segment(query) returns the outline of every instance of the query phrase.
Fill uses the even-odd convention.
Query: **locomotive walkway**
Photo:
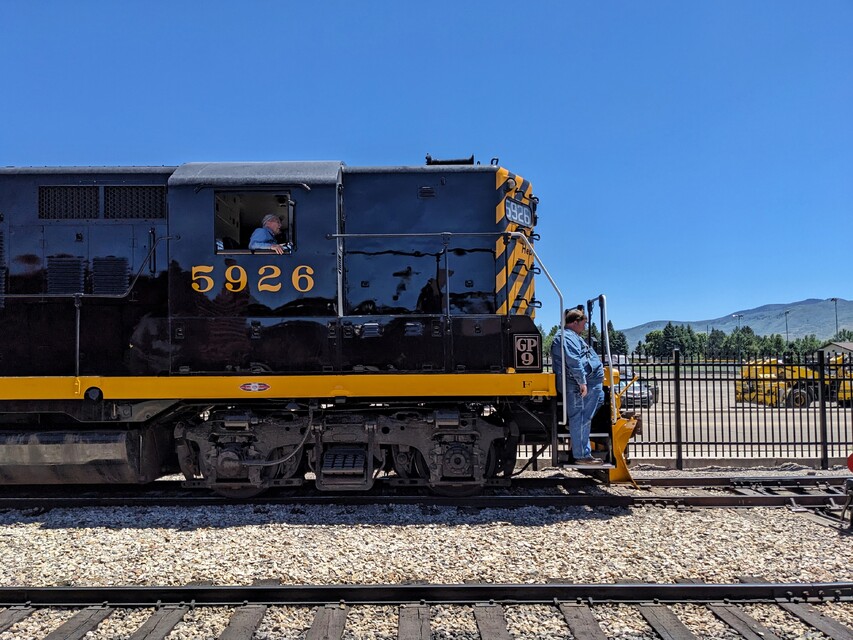
[[[44,637],[48,640],[82,639],[119,608],[154,608],[150,617],[130,636],[132,640],[163,640],[192,608],[233,607],[230,622],[218,638],[227,640],[250,639],[270,607],[315,607],[313,621],[305,637],[309,640],[340,639],[344,633],[349,609],[363,605],[381,605],[397,607],[399,639],[413,640],[431,638],[430,605],[471,606],[481,638],[492,640],[512,639],[505,615],[505,606],[546,605],[557,609],[575,638],[603,639],[607,637],[593,614],[596,606],[607,604],[631,604],[661,637],[682,640],[697,638],[669,605],[686,603],[703,605],[743,638],[771,640],[779,637],[744,610],[743,605],[762,603],[779,607],[813,630],[840,640],[853,640],[853,630],[816,609],[815,604],[853,602],[853,582],[802,583],[770,583],[755,577],[743,577],[738,584],[707,584],[689,579],[676,584],[623,583],[613,584],[573,584],[561,581],[544,584],[439,584],[283,586],[279,585],[224,586],[194,585],[182,587],[86,587],[0,588],[0,604],[9,608],[0,613],[0,632],[6,631],[41,608],[74,608],[74,615]]]

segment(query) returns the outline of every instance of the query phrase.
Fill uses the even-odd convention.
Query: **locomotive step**
[[[565,463],[560,465],[561,468],[570,469],[612,469],[616,468],[615,465],[609,463],[599,464],[585,464]]]
[[[569,450],[561,450],[559,453],[559,466],[562,468],[598,469],[611,469],[616,468],[615,465],[607,460],[608,455],[602,456],[594,456],[602,463],[586,464],[580,464],[574,461]],[[598,453],[604,453],[600,449]]]

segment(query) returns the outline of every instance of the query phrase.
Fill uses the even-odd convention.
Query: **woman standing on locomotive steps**
[[[597,410],[602,405],[604,396],[603,389],[604,370],[600,358],[581,337],[587,321],[582,307],[566,310],[564,317],[565,329],[561,341],[559,335],[555,338],[551,348],[553,370],[557,375],[557,391],[562,393],[562,363],[565,358],[566,382],[566,404],[573,456],[575,464],[586,465],[604,464],[601,460],[592,456],[589,438],[592,418]]]

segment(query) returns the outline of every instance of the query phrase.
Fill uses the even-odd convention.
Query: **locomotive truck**
[[[190,163],[171,167],[0,168],[0,481],[7,484],[144,483],[181,471],[188,486],[205,487],[227,496],[250,496],[271,487],[299,487],[311,476],[320,490],[367,490],[383,472],[399,484],[462,496],[510,479],[521,443],[551,448],[553,462],[569,463],[565,418],[552,374],[542,369],[542,338],[534,323],[537,203],[529,181],[497,165],[428,158],[426,166],[350,167],[341,162]],[[620,416],[618,398],[610,395],[593,428],[597,454],[607,462],[606,480],[629,478],[623,453],[637,418]],[[281,218],[280,252],[248,249],[249,236],[270,212]]]

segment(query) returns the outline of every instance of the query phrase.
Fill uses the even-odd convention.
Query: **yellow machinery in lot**
[[[840,406],[849,407],[853,407],[853,379],[851,379],[849,367],[846,371],[846,376],[838,381],[837,401]]]
[[[829,401],[836,401],[843,406],[853,406],[853,374],[848,357],[840,354],[827,358],[823,380],[817,365],[787,364],[777,359],[761,359],[747,363],[741,370],[739,379],[735,381],[735,402],[752,402],[777,407],[805,408],[818,399],[822,383],[824,398]]]

